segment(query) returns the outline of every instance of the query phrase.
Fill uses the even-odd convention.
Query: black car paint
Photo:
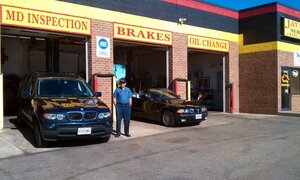
[[[64,139],[95,138],[101,138],[110,137],[112,130],[112,118],[108,117],[104,119],[98,119],[97,117],[99,113],[105,112],[109,112],[109,108],[95,96],[86,98],[76,97],[63,98],[39,97],[36,92],[38,79],[43,78],[67,78],[84,80],[73,74],[32,73],[30,73],[25,75],[20,84],[18,95],[18,104],[19,112],[18,116],[27,123],[30,127],[34,129],[34,121],[37,121],[43,140],[50,141],[54,141]],[[65,113],[71,111],[81,112],[83,113],[87,111],[92,111],[96,112],[96,119],[92,121],[79,121],[75,122],[68,119],[60,120],[46,120],[43,116],[44,113]],[[78,127],[92,127],[92,134],[90,135],[83,135],[79,136],[76,134]],[[101,128],[101,133],[93,133],[94,131],[99,132]]]
[[[200,122],[206,119],[208,115],[208,111],[202,112],[203,111],[196,113],[189,113],[183,114],[177,113],[177,110],[180,109],[190,108],[191,109],[201,109],[201,111],[204,106],[203,106],[197,102],[186,102],[186,101],[179,98],[180,97],[169,99],[156,99],[147,93],[142,93],[144,94],[137,94],[132,98],[133,102],[132,109],[132,114],[134,117],[138,117],[148,119],[155,121],[161,121],[161,117],[164,111],[171,111],[175,119],[175,123],[177,124],[182,123],[180,119],[184,118],[187,120],[186,123],[193,122]],[[195,119],[195,114],[202,114],[202,119]],[[152,90],[150,88],[147,92]],[[164,89],[162,88],[156,88],[159,89]]]

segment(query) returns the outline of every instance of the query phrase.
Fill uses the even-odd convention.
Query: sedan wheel
[[[173,127],[175,125],[173,113],[169,111],[164,111],[162,115],[162,121],[163,125],[164,125],[168,127]]]

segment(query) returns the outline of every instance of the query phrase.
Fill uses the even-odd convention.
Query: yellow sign
[[[287,18],[284,18],[284,36],[296,39],[300,39],[300,23],[299,21],[295,21]]]
[[[2,6],[2,20],[1,24],[4,25],[14,26],[21,27],[36,29],[44,30],[55,31],[70,33],[86,35],[91,35],[91,30],[90,19],[59,14],[48,12],[34,10],[15,7],[6,6]]]
[[[224,52],[228,52],[229,50],[229,43],[228,41],[216,39],[203,37],[191,35],[188,35],[188,47],[191,48],[207,50],[217,51]]]
[[[116,23],[114,23],[114,37],[115,39],[128,40],[133,41],[150,43],[154,44],[171,45],[172,45],[172,32],[165,31],[147,28],[134,26]]]
[[[281,78],[281,84],[283,87],[287,87],[290,86],[289,81],[290,81],[289,74],[287,70],[284,70],[282,75]]]

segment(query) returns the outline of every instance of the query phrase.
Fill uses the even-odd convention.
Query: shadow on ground
[[[132,120],[135,121],[141,122],[143,123],[147,123],[155,125],[159,125],[159,126],[166,127],[161,123],[160,121],[156,121],[143,118],[136,117],[132,117]],[[200,124],[201,122],[199,123],[186,123],[178,124],[174,127],[167,127],[165,128],[178,128],[183,127],[196,126]]]
[[[48,142],[48,144],[47,148],[53,148],[64,147],[83,146],[91,145],[96,144],[100,144],[100,142],[95,139],[92,138],[90,139],[69,140],[63,140],[51,142]],[[27,124],[20,127],[17,126],[17,119],[15,118],[10,118],[9,121],[11,123],[15,126],[11,127],[12,130],[17,130],[23,135],[24,139],[28,141],[33,147],[34,145],[34,132]]]

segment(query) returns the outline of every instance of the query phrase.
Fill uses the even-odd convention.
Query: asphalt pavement
[[[62,145],[64,144],[56,144],[52,147],[36,151],[16,146],[1,132],[1,138],[8,142],[13,146],[20,149],[23,153],[0,158],[0,179],[300,179],[300,117],[253,115],[242,114],[232,115],[218,113],[210,116],[208,120],[197,126],[187,126],[172,128],[166,128],[158,124],[141,121],[133,122],[132,132],[133,138],[111,139],[109,143],[99,144],[90,143]],[[29,140],[23,137],[23,141],[27,141],[31,144]]]

